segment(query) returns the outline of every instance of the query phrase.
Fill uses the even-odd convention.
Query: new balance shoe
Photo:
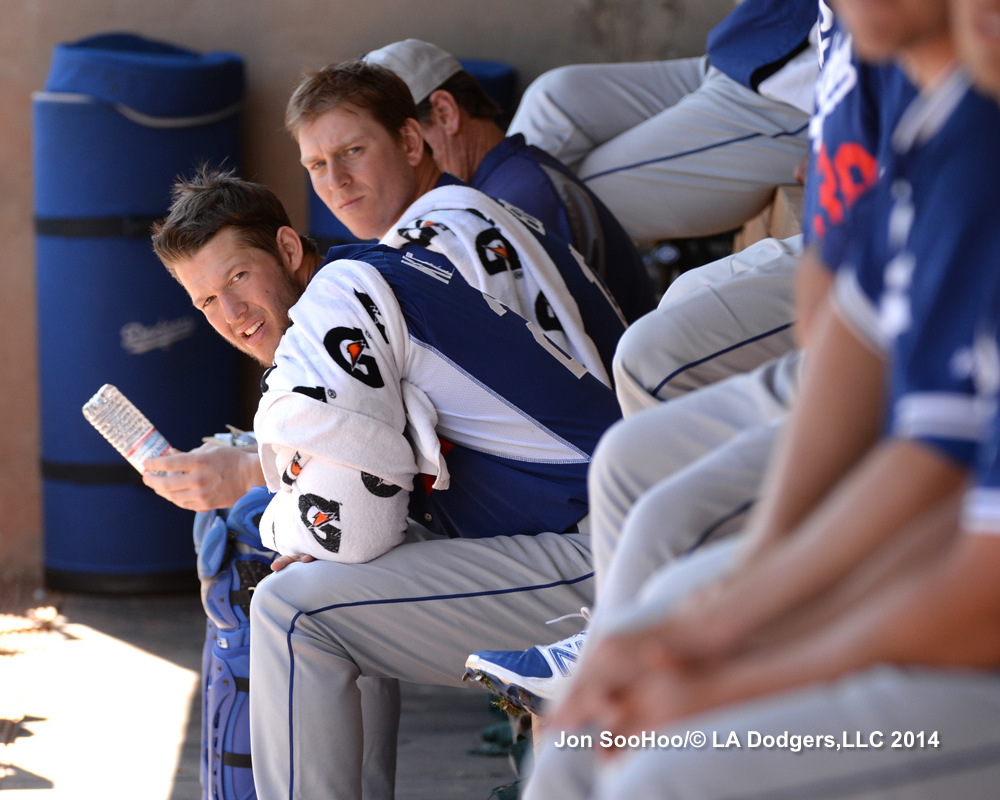
[[[544,703],[557,695],[559,688],[571,677],[587,635],[586,630],[548,646],[536,646],[524,651],[481,651],[471,654],[466,661],[466,673],[462,680],[474,680],[501,699],[502,708],[517,713],[541,713]]]

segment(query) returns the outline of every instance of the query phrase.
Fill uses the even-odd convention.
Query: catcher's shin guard
[[[256,525],[271,496],[262,486],[245,495],[229,512],[210,512],[196,516],[195,539],[199,554],[199,573],[202,579],[202,600],[209,618],[203,665],[203,691],[202,714],[203,750],[201,780],[204,800],[252,800],[256,798],[251,767],[249,724],[249,608],[253,590],[259,581],[270,574],[270,564],[276,554],[261,545]]]

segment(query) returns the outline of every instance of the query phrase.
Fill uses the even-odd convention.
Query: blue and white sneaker
[[[474,680],[501,699],[501,708],[512,713],[541,713],[545,703],[558,695],[560,689],[572,675],[586,638],[587,630],[546,646],[536,646],[524,651],[481,651],[471,654],[466,661],[466,673],[462,680]]]

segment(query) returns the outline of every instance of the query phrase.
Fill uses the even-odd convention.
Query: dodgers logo
[[[338,327],[329,331],[324,338],[324,344],[333,361],[354,378],[372,388],[379,389],[385,384],[374,356],[368,353],[369,347],[362,331],[356,328]]]
[[[341,530],[332,523],[340,521],[340,504],[335,501],[325,499],[313,494],[304,494],[299,499],[298,503],[302,522],[314,538],[324,549],[335,553],[339,551],[341,536]]]
[[[857,86],[858,78],[857,70],[852,61],[852,39],[850,35],[844,36],[839,33],[834,35],[828,60],[816,84],[815,95],[816,110],[809,123],[810,136],[813,141],[813,149],[817,152],[823,139],[823,129],[826,119],[853,89]]]
[[[476,247],[477,253],[484,268],[489,275],[496,275],[506,270],[515,271],[521,270],[521,266],[517,252],[495,227],[481,232],[476,239]]]
[[[407,266],[415,269],[445,284],[449,284],[454,273],[454,269],[450,270],[427,261],[419,259],[412,252],[405,252],[400,262]]]

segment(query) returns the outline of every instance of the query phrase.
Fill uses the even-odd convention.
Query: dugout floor
[[[0,584],[0,792],[6,800],[199,800],[200,711],[198,690],[204,620],[198,595],[109,597],[48,593],[29,585]],[[481,749],[480,730],[496,721],[483,691],[404,685],[396,800],[487,800],[493,788],[515,780],[506,757],[469,754],[470,750]]]

